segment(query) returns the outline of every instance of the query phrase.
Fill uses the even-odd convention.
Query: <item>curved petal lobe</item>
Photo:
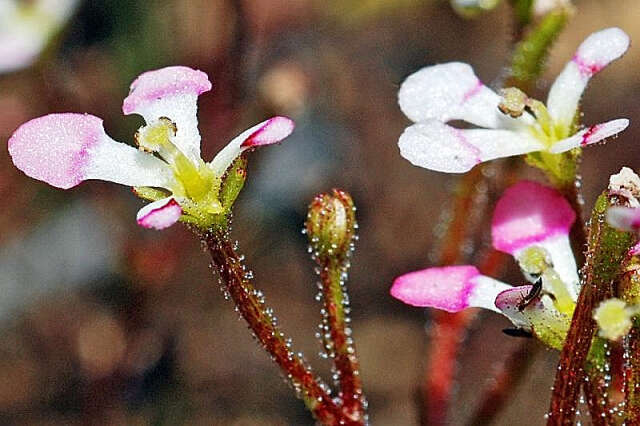
[[[617,119],[604,123],[596,124],[584,129],[572,136],[557,142],[549,149],[550,152],[555,153],[559,153],[567,151],[574,148],[589,145],[603,140],[608,137],[615,135],[623,131],[629,126],[629,119]]]
[[[500,98],[497,94],[483,84],[476,76],[471,66],[464,63],[453,62],[426,67],[410,75],[402,84],[398,94],[400,107],[407,117],[416,123],[431,119],[435,119],[444,122],[451,120],[460,119],[479,126],[490,128],[505,127],[505,123],[516,122],[500,113],[498,109]]]
[[[574,119],[582,93],[591,77],[606,67],[609,63],[622,56],[629,47],[629,36],[619,28],[609,28],[592,34],[583,41],[571,61],[567,64],[550,89],[547,104],[549,112],[555,120],[568,126]]]
[[[137,223],[141,226],[148,228],[159,230],[165,229],[178,221],[182,214],[182,209],[173,197],[169,197],[148,204],[139,210],[137,214]]]
[[[401,155],[414,165],[436,171],[452,173],[464,173],[479,163],[493,159],[517,155],[539,150],[543,148],[540,142],[528,134],[506,130],[474,129],[458,129],[447,125],[437,120],[430,120],[422,123],[415,124],[405,129],[398,142]]]
[[[212,86],[205,73],[185,66],[172,66],[143,73],[131,84],[130,93],[124,100],[122,109],[125,115],[136,113],[142,115],[148,124],[156,121],[161,117],[166,117],[176,124],[177,130],[174,142],[183,153],[196,162],[200,159],[200,135],[198,130],[197,111],[197,99],[199,95],[210,90]]]
[[[532,181],[521,181],[507,189],[496,205],[492,222],[492,241],[494,248],[512,255],[519,250],[533,244],[561,235],[567,235],[577,216],[569,204],[558,191]]]
[[[106,135],[100,118],[86,114],[63,113],[46,115],[32,120],[24,124],[13,134],[8,143],[9,152],[15,165],[27,175],[59,188],[68,189],[88,179],[99,179],[132,186],[149,186],[166,187],[171,178],[170,171],[165,163],[151,155],[145,154],[130,146],[114,141]]]
[[[493,301],[498,294],[510,287],[504,283],[482,275],[474,266],[449,266],[431,268],[409,273],[396,278],[390,291],[392,296],[409,305],[421,307],[431,307],[451,312],[457,312],[469,307],[479,307],[496,311]]]
[[[243,132],[236,137],[219,152],[211,162],[210,166],[218,176],[222,176],[234,160],[245,150],[260,146],[268,145],[280,142],[291,134],[295,127],[295,123],[291,119],[281,116],[276,116],[260,123]]]

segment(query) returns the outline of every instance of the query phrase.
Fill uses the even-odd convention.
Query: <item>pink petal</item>
[[[296,124],[291,119],[281,116],[276,116],[262,122],[246,130],[236,137],[223,148],[215,157],[209,165],[218,176],[223,175],[232,162],[244,151],[255,147],[278,143],[291,134]]]
[[[539,150],[543,148],[540,142],[528,133],[499,129],[458,129],[437,120],[432,119],[407,127],[400,137],[398,144],[402,156],[414,165],[436,171],[451,173],[463,173],[482,162],[497,158],[512,156]]]
[[[612,206],[607,211],[607,221],[611,226],[624,231],[638,231],[640,228],[640,208],[632,208],[620,206]]]
[[[171,171],[165,163],[149,154],[143,153],[130,146],[114,141],[105,134],[101,118],[87,114],[64,113],[48,115],[31,120],[18,128],[8,142],[8,150],[16,167],[29,176],[59,188],[68,189],[87,179],[100,179],[133,186],[153,186],[166,187],[172,178]]]
[[[531,181],[522,181],[507,189],[496,205],[492,223],[492,234],[493,246],[498,250],[512,254],[520,249],[555,236],[567,235],[577,216],[569,204],[560,193],[553,189]]]
[[[621,132],[627,128],[629,124],[629,119],[617,119],[604,123],[596,124],[584,129],[572,136],[556,143],[548,150],[553,153],[561,153],[577,147],[581,147],[602,141],[606,138]]]
[[[158,230],[161,230],[171,226],[179,220],[182,214],[182,209],[175,199],[172,197],[162,199],[149,204],[140,209],[137,215],[137,223],[141,226]]]
[[[159,99],[167,97],[171,97],[184,94],[191,94],[197,96],[207,91],[211,90],[212,86],[207,76],[204,72],[183,66],[171,66],[160,69],[143,73],[131,84],[130,92],[123,102],[123,111],[125,115],[136,113],[139,108],[143,108],[147,104],[155,102]]]
[[[591,77],[600,71],[610,63],[624,54],[629,46],[629,36],[619,28],[609,28],[592,34],[583,41],[572,59],[565,67],[554,83],[549,93],[547,104],[551,116],[557,121],[565,125],[570,125],[576,113],[581,96]]]
[[[409,305],[421,307],[432,307],[451,312],[457,312],[468,307],[480,307],[494,310],[493,301],[498,293],[509,287],[505,284],[480,274],[476,267],[470,266],[450,266],[430,268],[410,273],[397,277],[390,291],[391,295]]]
[[[407,117],[414,122],[421,122],[432,119],[444,122],[452,120],[463,120],[482,127],[491,128],[507,127],[521,121],[526,121],[532,119],[527,113],[519,120],[514,120],[499,112],[498,107],[501,97],[484,85],[475,74],[471,66],[464,63],[452,62],[425,67],[412,74],[403,82],[398,94],[398,99],[400,107]]]
[[[281,116],[276,116],[261,124],[261,127],[254,132],[242,142],[241,147],[244,148],[273,144],[279,142],[290,135],[294,131],[295,123],[291,119]]]
[[[100,143],[102,139],[106,137],[101,119],[92,115],[84,114],[64,113],[66,114],[53,114],[34,119],[20,126],[9,140],[8,145],[9,152],[16,167],[32,178],[44,181],[56,187],[66,189],[76,186],[85,179],[86,167],[89,161],[89,150]]]

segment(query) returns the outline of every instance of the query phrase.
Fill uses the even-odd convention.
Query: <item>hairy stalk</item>
[[[509,85],[517,87],[526,92],[539,76],[543,70],[549,50],[551,46],[567,23],[570,13],[569,9],[559,8],[549,13],[545,16],[530,30],[525,34],[523,23],[527,22],[516,10],[516,37],[523,37],[516,44],[512,58]]]
[[[331,192],[318,194],[309,205],[305,231],[309,238],[312,257],[319,266],[320,286],[324,306],[321,336],[327,355],[332,358],[335,372],[340,390],[339,396],[341,401],[340,408],[344,417],[354,424],[363,425],[367,423],[366,402],[359,373],[359,365],[348,319],[349,301],[345,286],[351,255],[356,237],[355,232],[357,225],[355,217],[355,207],[353,201],[347,192],[334,188]]]
[[[628,336],[623,340],[624,352],[623,359],[625,364],[624,369],[625,418],[626,424],[633,425],[640,424],[640,322],[636,318]],[[636,254],[630,253],[625,263],[624,268],[625,272],[616,289],[616,296],[622,299],[630,305],[637,305],[640,301],[640,257]]]
[[[273,317],[265,306],[262,294],[254,288],[247,277],[246,271],[243,265],[242,257],[237,254],[232,243],[223,231],[211,231],[200,236],[211,257],[213,266],[217,270],[225,284],[227,290],[239,312],[246,321],[256,338],[282,370],[307,407],[318,421],[325,425],[336,425],[340,424],[353,425],[359,424],[344,418],[339,408],[327,392],[328,387],[318,378],[316,378],[300,353],[292,352],[288,340],[280,329],[274,322]]]
[[[341,408],[344,416],[358,424],[364,424],[366,403],[363,393],[359,370],[359,365],[350,329],[347,325],[347,317],[344,309],[348,303],[344,288],[343,278],[346,271],[345,265],[337,262],[328,262],[323,265],[320,275],[326,318],[326,324],[329,328],[330,338],[329,354],[332,356],[336,372],[339,376],[340,396],[342,401]]]
[[[625,418],[626,424],[633,425],[640,424],[640,324],[635,323],[626,339],[626,360],[625,395]]]
[[[562,349],[555,379],[547,425],[564,425],[573,424],[576,412],[577,401],[585,373],[585,365],[596,328],[596,324],[593,318],[593,310],[599,303],[613,294],[612,284],[621,274],[620,266],[632,242],[631,235],[611,228],[605,221],[605,212],[612,202],[605,191],[597,200],[590,222],[586,262],[582,270],[582,287],[563,349]],[[597,386],[589,386],[590,391],[595,391]],[[594,403],[599,400],[594,395]]]

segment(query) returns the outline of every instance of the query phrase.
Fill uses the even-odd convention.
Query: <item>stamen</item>
[[[194,164],[173,142],[177,132],[177,126],[167,117],[160,117],[157,121],[139,129],[135,136],[136,142],[140,149],[150,152],[155,153],[172,167],[177,182],[187,197],[198,202],[208,195],[211,199],[211,193],[215,186],[215,177],[212,171],[201,160],[199,164]]]
[[[528,98],[526,94],[519,89],[514,87],[502,89],[502,100],[498,106],[499,110],[504,114],[508,115],[513,118],[520,117],[524,112]]]

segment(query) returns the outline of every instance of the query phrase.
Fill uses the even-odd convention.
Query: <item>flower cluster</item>
[[[537,152],[556,154],[594,143],[623,131],[628,125],[628,119],[618,119],[591,126],[576,132],[575,123],[581,96],[591,77],[625,53],[629,45],[629,37],[619,28],[609,28],[590,35],[581,45],[551,87],[546,104],[513,91],[502,97],[483,84],[477,77],[469,65],[457,62],[428,66],[409,76],[403,83],[399,92],[399,104],[405,115],[415,123],[404,130],[398,142],[401,155],[415,165],[436,171],[456,173],[466,172],[479,163],[498,158]],[[446,124],[453,120],[461,120],[481,128],[461,129]]]
[[[556,348],[561,347],[569,325],[579,290],[579,282],[575,260],[569,243],[569,231],[576,218],[575,213],[560,193],[553,189],[531,181],[521,181],[506,190],[496,206],[492,222],[492,243],[494,248],[513,256],[530,284],[515,287],[481,274],[473,265],[451,266],[430,268],[402,275],[395,280],[391,289],[392,296],[410,305],[436,308],[451,312],[457,312],[469,307],[478,307],[501,313],[508,317],[516,327],[535,333],[544,343]]]
[[[173,66],[141,74],[132,84],[130,93],[123,102],[123,114],[140,114],[147,124],[140,128],[134,137],[139,149],[114,141],[105,133],[101,119],[92,115],[71,113],[52,114],[31,120],[18,128],[8,142],[9,151],[15,165],[28,175],[59,188],[68,189],[88,179],[98,179],[135,187],[136,195],[152,201],[138,212],[137,223],[148,228],[163,229],[180,220],[205,229],[217,222],[228,213],[235,198],[226,201],[220,196],[227,171],[242,152],[260,146],[276,143],[287,137],[294,128],[293,121],[285,117],[274,117],[254,126],[238,135],[207,164],[200,156],[200,136],[197,124],[197,97],[213,87],[205,73],[183,66]]]

